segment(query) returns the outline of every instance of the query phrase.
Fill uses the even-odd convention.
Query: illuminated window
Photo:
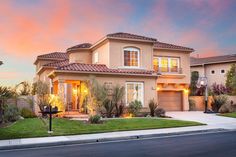
[[[178,61],[180,61],[176,58],[170,58],[170,71],[173,72],[178,72],[178,63],[179,65]]]
[[[139,67],[139,49],[133,48],[125,48],[124,51],[124,66],[131,67]]]
[[[143,83],[139,82],[127,82],[126,85],[126,104],[132,103],[131,102],[136,100],[141,101],[141,102],[143,106]]]
[[[159,71],[159,58],[154,58],[153,61],[153,67],[154,71]]]
[[[179,72],[179,58],[167,57],[154,57],[153,62],[153,69],[158,72]]]

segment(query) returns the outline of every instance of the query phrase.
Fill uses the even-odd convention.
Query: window
[[[99,57],[98,59],[99,55],[98,57],[98,52],[95,52],[94,55],[94,62],[95,64],[98,63]]]
[[[144,96],[143,91],[143,83],[141,82],[127,82],[126,85],[126,104],[130,104],[129,103],[136,100],[141,101],[142,105],[144,104],[143,101],[144,100],[143,97]]]
[[[224,74],[225,72],[225,70],[223,68],[221,71],[221,74]]]
[[[215,74],[215,70],[213,70],[212,69],[211,74]]]
[[[179,58],[167,57],[154,57],[153,62],[153,69],[158,72],[179,72]]]
[[[139,67],[139,51],[140,53],[139,49],[135,48],[125,48],[124,51],[124,66],[131,67]]]

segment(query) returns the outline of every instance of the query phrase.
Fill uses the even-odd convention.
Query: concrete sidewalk
[[[89,143],[105,141],[122,140],[141,138],[150,137],[160,137],[170,135],[176,135],[185,133],[196,133],[201,132],[218,131],[222,130],[222,129],[218,127],[205,125],[206,126],[200,126],[184,127],[174,128],[158,129],[142,130],[132,131],[128,131],[112,132],[106,133],[88,134],[84,135],[62,136],[46,137],[36,138],[15,139],[7,140],[0,140],[0,150],[9,149],[27,148],[36,147],[61,145],[70,144]]]

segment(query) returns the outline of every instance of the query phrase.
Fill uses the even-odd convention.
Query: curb
[[[208,133],[215,133],[228,131],[230,130],[224,129],[209,129],[207,130],[202,130],[188,131],[169,133],[150,134],[148,135],[137,135],[121,137],[111,138],[92,139],[86,140],[77,140],[65,141],[61,141],[46,143],[29,144],[13,145],[4,146],[0,146],[0,150],[12,150],[17,149],[36,148],[41,148],[49,146],[61,146],[65,145],[82,144],[92,144],[106,142],[115,142],[129,140],[145,139],[152,138],[161,138],[174,136],[183,135],[190,135]]]

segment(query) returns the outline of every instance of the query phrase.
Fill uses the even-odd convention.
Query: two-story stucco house
[[[202,58],[191,58],[191,72],[196,71],[198,72],[200,77],[207,77],[209,87],[211,86],[215,83],[224,85],[226,82],[226,74],[229,69],[230,71],[230,68],[232,64],[236,64],[236,54],[231,54],[233,55],[227,55],[210,57]]]
[[[84,81],[88,80],[91,76],[95,77],[98,82],[107,84],[108,85],[114,85],[119,84],[125,87],[126,94],[125,99],[126,104],[127,104],[136,99],[142,102],[143,108],[148,108],[148,104],[149,100],[154,98],[159,104],[163,108],[168,111],[180,111],[189,109],[188,98],[188,90],[190,82],[190,53],[194,51],[194,49],[161,42],[160,43],[157,39],[143,36],[126,33],[116,33],[112,34],[109,34],[93,44],[87,43],[81,44],[68,48],[65,53],[57,52],[42,55],[38,56],[34,64],[36,65],[36,80],[39,80],[48,82],[52,88],[52,93],[57,94],[67,102],[67,104],[71,104],[71,107],[67,110],[81,110],[82,103],[79,99],[81,93],[86,91],[84,88]]]

